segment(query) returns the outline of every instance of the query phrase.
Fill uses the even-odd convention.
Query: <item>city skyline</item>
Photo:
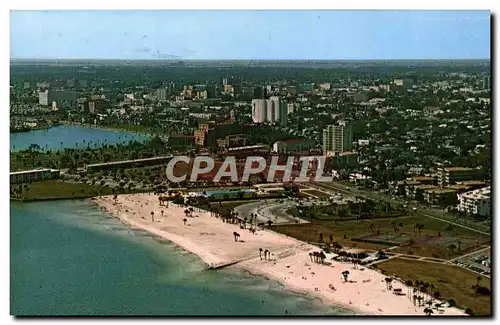
[[[398,60],[441,59],[490,59],[490,11],[286,11],[11,11],[11,48],[10,59],[106,59],[129,60],[165,59],[200,60]],[[32,27],[33,21],[37,21],[37,28]]]

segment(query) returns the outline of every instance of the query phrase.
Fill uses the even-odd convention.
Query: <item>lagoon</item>
[[[61,150],[67,148],[87,148],[89,145],[94,148],[99,147],[105,144],[110,145],[121,143],[126,143],[132,140],[141,141],[147,140],[148,136],[129,133],[121,131],[114,131],[95,128],[91,128],[76,126],[63,125],[44,130],[38,130],[27,132],[10,134],[10,151],[18,151],[28,149],[31,144],[38,144],[42,150]]]

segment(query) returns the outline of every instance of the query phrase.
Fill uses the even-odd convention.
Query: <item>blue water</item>
[[[12,203],[10,209],[11,243],[10,252],[11,314],[16,315],[215,315],[284,315],[285,311],[292,315],[344,315],[352,312],[321,304],[317,301],[287,292],[276,282],[235,269],[207,270],[202,262],[195,256],[175,247],[172,243],[150,235],[140,230],[130,229],[84,201],[60,201],[37,203]]]
[[[15,133],[10,133],[10,151],[16,151],[28,149],[31,144],[38,144],[42,149],[53,150],[58,150],[66,148],[87,148],[89,144],[94,148],[96,143],[98,147],[106,144],[111,145],[119,143],[126,143],[132,140],[141,141],[148,140],[147,136],[140,135],[123,132],[108,131],[100,129],[75,126],[60,126],[45,130],[37,130],[29,132]]]

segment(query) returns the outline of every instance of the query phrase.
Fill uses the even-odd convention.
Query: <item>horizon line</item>
[[[470,61],[486,60],[491,61],[491,58],[401,58],[395,59],[391,58],[381,59],[374,59],[366,58],[360,59],[356,58],[350,59],[227,59],[193,59],[171,58],[135,58],[131,59],[123,58],[40,58],[18,57],[11,57],[10,60],[55,60],[95,60],[124,61],[173,61],[171,62],[180,61],[425,61],[436,60],[434,61],[444,60],[459,61],[457,60]]]

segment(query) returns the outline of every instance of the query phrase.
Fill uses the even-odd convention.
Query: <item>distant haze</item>
[[[438,59],[490,59],[490,15],[489,11],[11,11],[11,58],[62,59],[105,59],[174,61],[183,60],[289,60]]]

